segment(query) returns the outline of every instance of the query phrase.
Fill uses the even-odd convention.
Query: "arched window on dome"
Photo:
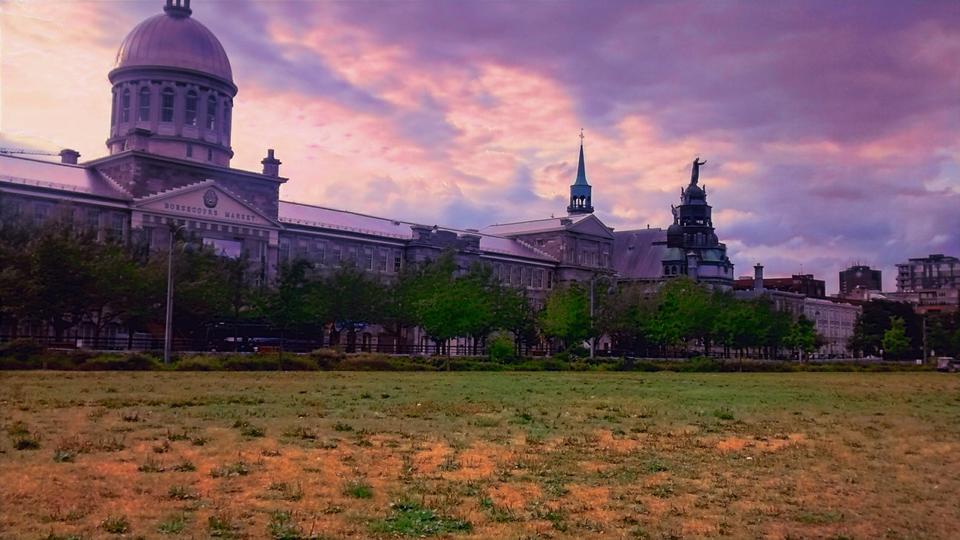
[[[185,120],[185,125],[196,126],[197,124],[197,114],[198,100],[196,91],[190,89],[186,96],[186,104],[185,109],[186,113]]]
[[[215,129],[216,119],[217,100],[215,96],[211,94],[208,98],[207,102],[206,121],[206,129],[211,131]]]
[[[130,121],[130,90],[128,89],[124,89],[121,100],[122,107],[121,114],[121,122],[125,123]]]
[[[232,109],[231,104],[228,99],[224,102],[223,113],[223,130],[224,134],[229,134],[231,118]]]
[[[112,93],[111,121],[111,126],[116,124],[117,109],[118,103],[117,94],[115,90]]]
[[[138,103],[138,107],[139,113],[137,118],[141,121],[149,121],[150,117],[150,89],[147,85],[140,88]]]
[[[173,122],[174,118],[174,114],[175,94],[172,88],[166,87],[161,94],[161,121],[168,123]]]

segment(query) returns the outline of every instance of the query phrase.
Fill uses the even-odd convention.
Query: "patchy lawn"
[[[934,373],[647,374],[627,373],[95,373],[27,372],[0,374],[0,538],[355,538],[440,536],[454,538],[694,538],[698,537],[841,538],[952,538],[960,526],[960,377]]]

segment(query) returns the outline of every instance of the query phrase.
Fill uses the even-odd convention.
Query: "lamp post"
[[[590,285],[590,316],[591,334],[594,326],[594,303],[595,287],[596,275],[594,272],[591,276]],[[595,337],[591,336],[589,340],[589,358],[594,360],[595,354]]]
[[[185,229],[184,225],[175,226],[170,225],[170,237],[168,250],[167,291],[165,321],[164,350],[163,357],[164,365],[169,364],[170,358],[172,339],[173,297],[173,264],[174,248],[176,237],[181,231]]]

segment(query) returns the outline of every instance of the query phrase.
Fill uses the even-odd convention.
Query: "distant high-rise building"
[[[907,263],[898,264],[897,287],[897,292],[913,292],[926,289],[960,289],[960,258],[938,254],[932,254],[924,258],[910,258]]]
[[[960,310],[960,258],[940,254],[932,254],[927,257],[909,259],[907,263],[898,264],[897,285],[897,293],[891,294],[892,298],[914,304],[917,311],[922,313]]]
[[[841,295],[846,295],[851,293],[858,289],[870,291],[878,291],[882,290],[882,272],[863,265],[854,265],[839,273],[839,291]]]

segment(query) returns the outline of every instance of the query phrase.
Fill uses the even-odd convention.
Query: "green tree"
[[[309,291],[314,284],[309,275],[312,265],[307,261],[298,259],[288,264],[281,265],[275,286],[265,290],[259,297],[256,305],[259,313],[271,323],[280,333],[280,348],[281,360],[287,334],[290,330],[299,328],[317,319],[317,309],[313,300],[315,296]]]
[[[646,331],[647,320],[655,313],[657,305],[650,287],[644,284],[622,284],[611,294],[601,295],[595,319],[596,333],[611,336],[615,349],[648,355],[652,342]]]
[[[384,313],[386,306],[386,292],[379,282],[364,272],[351,265],[344,265],[326,277],[313,291],[317,296],[318,315],[333,327],[336,336],[339,331],[347,331],[347,352],[354,352],[356,344],[356,331],[364,325],[385,320]]]
[[[514,356],[520,356],[522,346],[534,344],[538,337],[536,325],[537,318],[527,297],[525,289],[511,287],[498,283],[494,283],[491,288],[491,292],[493,300],[493,318],[498,328],[511,332],[513,336]]]
[[[911,348],[910,341],[906,334],[905,324],[903,319],[899,317],[891,317],[890,322],[890,326],[884,333],[881,341],[885,357],[898,358],[902,358]]]
[[[577,283],[564,287],[556,287],[548,297],[544,309],[540,314],[540,323],[542,331],[546,335],[560,340],[564,348],[570,348],[589,338],[591,334],[591,324],[587,294]]]
[[[711,293],[705,288],[689,278],[681,277],[667,281],[659,291],[657,297],[658,310],[648,322],[647,330],[653,340],[665,346],[676,346],[691,340],[696,340],[702,345],[705,352],[709,355],[713,334],[716,310]]]
[[[863,305],[862,311],[855,324],[853,336],[849,340],[848,345],[851,350],[858,351],[863,355],[879,355],[884,334],[890,327],[891,317],[900,317],[904,322],[906,335],[910,342],[912,350],[916,350],[922,345],[922,323],[920,318],[909,304],[884,300],[871,300]]]
[[[66,332],[80,323],[89,309],[96,284],[95,276],[91,272],[92,255],[96,243],[89,235],[76,234],[70,229],[51,224],[38,231],[37,235],[24,248],[26,252],[26,270],[21,288],[20,318],[28,320],[34,319],[52,328],[57,341],[61,340]]]
[[[799,353],[808,355],[815,351],[822,344],[822,339],[816,331],[814,322],[801,315],[797,320],[792,323],[789,331],[784,341],[787,346]]]

